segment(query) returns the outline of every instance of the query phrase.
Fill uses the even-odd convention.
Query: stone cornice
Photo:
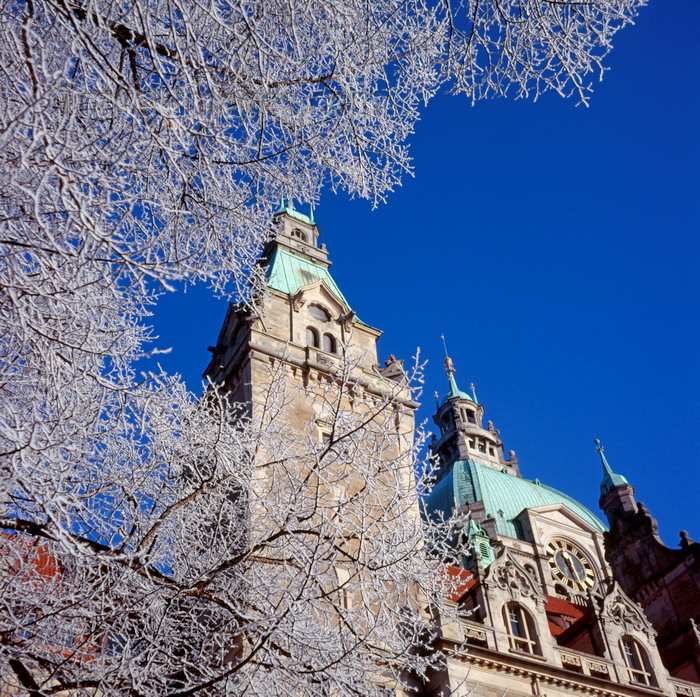
[[[445,651],[448,661],[456,661],[480,667],[490,672],[518,676],[537,681],[542,685],[550,685],[560,687],[577,694],[604,697],[649,697],[669,694],[658,688],[627,685],[551,665],[541,662],[541,657],[518,654],[507,654],[477,646],[470,646],[467,652],[458,650],[459,644],[443,639],[441,648]],[[610,662],[591,655],[589,660]],[[691,689],[692,696],[697,697],[698,692]],[[675,693],[686,695],[688,691],[682,692]]]

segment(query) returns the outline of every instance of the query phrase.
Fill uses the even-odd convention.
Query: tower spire
[[[448,378],[450,389],[447,399],[455,397],[461,397],[465,394],[458,389],[454,375],[456,371],[452,359],[449,357],[446,345],[444,334],[441,335],[445,352],[445,360],[444,358],[445,371]]]
[[[458,388],[454,375],[456,373],[456,369],[452,360],[448,354],[444,334],[441,335],[445,352],[445,357],[444,362],[445,368],[445,372],[447,376],[450,390],[445,399],[446,400],[457,398],[469,400],[477,404],[474,392],[473,391],[471,396]]]
[[[604,447],[599,439],[595,439],[596,450],[599,454],[603,470],[603,480],[600,486],[601,496],[604,496],[613,489],[618,486],[629,484],[625,477],[614,472],[607,461],[604,452]]]

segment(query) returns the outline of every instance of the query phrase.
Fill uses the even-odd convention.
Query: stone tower
[[[305,215],[282,203],[273,220],[274,238],[263,251],[262,260],[266,290],[255,311],[234,304],[230,305],[215,347],[210,347],[213,357],[203,376],[225,391],[232,401],[245,406],[255,416],[263,407],[273,370],[297,394],[285,410],[292,420],[290,424],[302,429],[315,422],[319,443],[328,435],[324,430],[324,416],[313,398],[319,391],[313,387],[327,384],[343,365],[352,364],[352,380],[363,394],[381,397],[391,394],[394,402],[394,416],[400,423],[399,431],[410,440],[413,429],[413,413],[416,406],[405,387],[402,363],[391,355],[382,368],[378,363],[376,343],[382,332],[359,320],[330,274],[330,263],[325,245],[319,243],[319,230],[312,215]]]

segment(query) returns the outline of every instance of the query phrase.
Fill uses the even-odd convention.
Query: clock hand
[[[569,569],[571,573],[573,578],[578,578],[579,575],[573,563],[572,555],[564,550],[563,556]]]

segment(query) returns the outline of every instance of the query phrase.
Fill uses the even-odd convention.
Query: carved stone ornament
[[[586,661],[589,671],[595,673],[609,675],[609,666],[605,663],[600,662],[591,660]]]
[[[323,354],[317,351],[316,356],[316,360],[318,364],[329,366],[333,366],[334,364],[332,360]]]
[[[292,302],[292,307],[295,312],[299,312],[305,303],[307,301],[303,298],[304,292],[302,288],[291,298]]]
[[[625,632],[637,631],[646,633],[650,637],[656,633],[647,619],[639,606],[628,597],[616,582],[609,593],[604,599],[601,617],[623,628]]]
[[[464,632],[465,638],[470,639],[481,641],[486,641],[486,631],[480,630],[470,627],[465,627]]]
[[[511,554],[509,550],[489,566],[488,577],[489,585],[493,584],[500,589],[508,592],[513,600],[518,600],[522,598],[531,598],[538,601],[544,601],[541,591],[532,576]]]
[[[693,691],[690,687],[682,685],[676,684],[675,683],[674,687],[676,694],[691,697],[694,695]]]
[[[571,654],[562,653],[560,654],[561,658],[562,664],[567,665],[571,665],[579,667],[581,666],[581,659],[579,656]]]
[[[345,315],[340,318],[340,322],[342,323],[343,327],[346,332],[350,332],[352,329],[353,321],[357,313],[351,310]]]
[[[691,617],[689,620],[690,625],[693,633],[698,644],[700,644],[700,630],[697,625],[694,619]]]

